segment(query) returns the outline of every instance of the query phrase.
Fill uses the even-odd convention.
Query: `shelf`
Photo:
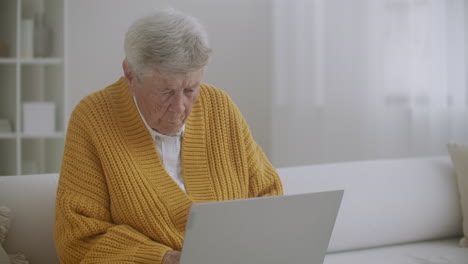
[[[18,61],[17,60],[16,58],[0,58],[0,64],[14,64]]]
[[[17,53],[17,23],[18,0],[0,0],[0,58],[5,60],[6,63],[15,63],[15,57]],[[12,62],[8,59],[13,59],[13,62]]]
[[[62,132],[54,132],[56,133],[38,134],[26,134],[24,133],[20,134],[21,139],[22,138],[29,139],[34,139],[51,138],[49,139],[58,138],[64,138],[65,134]]]
[[[16,140],[12,139],[2,139],[4,140],[0,140],[0,157],[3,157],[0,161],[0,175],[15,175],[18,173],[17,168],[18,163],[17,159],[17,155]]]
[[[27,59],[23,58],[18,60],[20,64],[37,65],[56,65],[64,63],[62,58],[33,58]]]
[[[12,139],[16,138],[16,134],[14,133],[0,133],[0,139]]]
[[[65,28],[66,22],[65,13],[67,0],[0,0],[0,123],[6,119],[12,129],[3,124],[0,137],[0,176],[46,173],[56,173],[60,169],[65,139],[66,109],[65,74],[66,61],[65,42]],[[28,103],[41,103],[48,106],[46,115],[40,115],[41,111],[29,108],[29,114],[34,113],[41,117],[26,115],[24,108],[28,109]],[[46,42],[35,42],[34,33],[40,29]],[[49,129],[41,129],[39,125],[53,124]],[[51,104],[55,108],[50,111]],[[40,122],[36,124],[30,120]]]
[[[12,58],[0,58],[0,64],[16,64],[18,61],[20,64],[31,65],[58,65],[63,63],[63,59],[61,58],[24,58],[20,59]]]
[[[62,157],[63,153],[64,139],[62,138],[47,138],[45,139],[41,138],[41,140],[33,139],[26,139],[22,140],[21,147],[21,174],[29,174],[56,173],[60,170]]]
[[[20,134],[20,137],[26,139],[38,139],[47,138],[51,139],[58,138],[64,138],[65,134],[62,132],[54,132],[56,133],[40,134],[26,134],[24,133]],[[14,139],[16,138],[16,134],[14,133],[0,133],[0,139]]]

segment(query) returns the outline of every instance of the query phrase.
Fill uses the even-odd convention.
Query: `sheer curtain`
[[[467,83],[467,42],[467,8],[464,0],[300,0],[292,1],[274,0],[273,7],[274,83],[272,133],[272,160],[275,166],[282,166],[354,160],[436,155],[446,154],[446,143],[451,142],[468,142]]]

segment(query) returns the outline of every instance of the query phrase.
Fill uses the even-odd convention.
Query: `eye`
[[[166,91],[162,91],[161,94],[165,96],[171,95],[173,91],[171,90],[164,90]]]
[[[184,91],[186,94],[190,94],[194,92],[194,89],[190,88],[186,88],[188,89],[184,89]]]

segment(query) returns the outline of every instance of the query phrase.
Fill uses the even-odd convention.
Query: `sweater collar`
[[[172,215],[179,230],[184,231],[190,205],[194,202],[203,202],[216,200],[211,181],[206,147],[205,122],[205,113],[203,108],[204,98],[204,90],[202,85],[198,100],[193,106],[192,111],[185,124],[184,135],[181,152],[182,172],[187,193],[184,192],[165,170],[161,160],[154,145],[152,138],[132,99],[125,77],[121,77],[114,85],[110,86],[108,90],[110,94],[113,108],[117,116],[119,128],[132,156],[133,161],[140,173],[146,177],[149,184],[162,199],[168,203],[168,208],[172,208]]]

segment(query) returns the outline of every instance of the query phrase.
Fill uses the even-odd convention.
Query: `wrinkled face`
[[[132,94],[136,99],[139,108],[148,125],[160,133],[167,135],[172,135],[180,131],[187,119],[200,93],[200,85],[203,74],[203,69],[202,69],[185,74],[169,75],[156,72],[150,75],[142,76],[139,81],[133,74],[125,74]]]

